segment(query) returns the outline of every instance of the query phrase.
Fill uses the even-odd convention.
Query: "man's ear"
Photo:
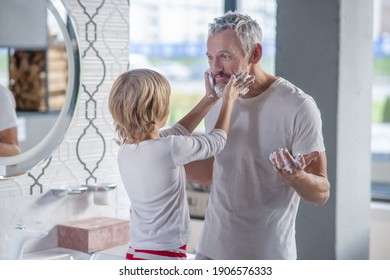
[[[262,45],[259,43],[257,43],[254,49],[251,57],[250,58],[249,62],[255,64],[257,64],[260,60],[262,56]]]

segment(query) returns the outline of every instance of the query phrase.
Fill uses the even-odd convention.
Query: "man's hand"
[[[287,149],[280,149],[270,154],[270,159],[276,172],[282,177],[287,179],[295,177],[301,173],[314,159],[318,157],[320,153],[317,151],[312,152],[312,153],[305,155],[298,154],[296,157],[292,156]]]

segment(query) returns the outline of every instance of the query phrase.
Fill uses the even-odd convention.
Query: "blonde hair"
[[[110,112],[113,118],[116,131],[122,143],[129,141],[134,143],[138,143],[154,130],[156,124],[162,120],[168,115],[169,111],[170,86],[168,80],[162,75],[155,71],[148,69],[134,69],[120,75],[115,81],[111,90],[108,103]]]

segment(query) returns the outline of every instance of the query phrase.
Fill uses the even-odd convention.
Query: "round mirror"
[[[8,48],[9,68],[9,87],[15,96],[18,119],[18,128],[23,133],[18,133],[18,137],[26,137],[28,142],[18,155],[5,157],[0,156],[0,178],[7,178],[26,173],[34,167],[49,157],[62,141],[69,127],[75,111],[80,84],[81,65],[79,48],[75,26],[61,0],[34,0],[30,1],[20,0],[0,0],[0,48]],[[26,57],[26,50],[38,56],[35,62],[40,58],[45,61],[42,73],[38,74],[44,81],[38,92],[43,94],[44,98],[37,101],[19,85],[27,81],[29,90],[36,85],[38,78],[33,78],[29,82],[21,73],[37,71],[36,65],[31,65],[25,70],[18,72],[14,70],[22,64],[20,57]],[[53,27],[53,23],[60,30],[55,36],[62,38],[56,41],[62,43],[63,54],[61,57],[61,44],[57,45],[58,51],[53,52],[52,33],[49,29]],[[38,137],[31,137],[19,127],[24,125],[29,131],[34,131]],[[52,77],[57,82],[54,86],[48,83],[48,77]],[[39,114],[39,121],[29,122],[33,118],[34,114]],[[57,64],[53,66],[52,59],[57,59]],[[17,96],[19,90],[25,97]],[[61,92],[53,95],[54,91]],[[22,28],[14,28],[18,25]],[[57,76],[52,73],[57,72]]]

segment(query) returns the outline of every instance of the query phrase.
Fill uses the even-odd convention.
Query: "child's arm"
[[[172,152],[172,157],[175,164],[180,165],[186,164],[190,162],[209,158],[220,152],[226,144],[226,139],[230,124],[230,117],[234,103],[241,91],[254,81],[251,77],[251,82],[246,82],[241,79],[236,79],[236,77],[232,76],[229,82],[224,88],[222,96],[222,105],[219,117],[213,130],[208,134],[198,135],[194,136],[180,137],[180,136],[173,139]]]
[[[229,129],[230,123],[230,119],[233,106],[235,101],[242,92],[247,92],[248,88],[247,87],[254,82],[254,77],[249,75],[246,73],[242,73],[237,76],[232,75],[228,83],[225,87],[222,94],[222,105],[219,116],[215,125],[214,129],[223,129],[227,134]]]
[[[217,129],[223,129],[227,134],[229,129],[230,123],[230,119],[233,106],[234,103],[238,96],[240,91],[238,85],[236,85],[237,82],[235,76],[232,75],[228,83],[223,91],[222,97],[223,101],[222,102],[222,106],[216,123],[214,128]]]
[[[185,127],[191,134],[205,116],[218,99],[218,96],[214,94],[210,94],[213,90],[210,85],[209,80],[209,75],[210,75],[207,71],[205,74],[205,80],[206,94],[190,112],[181,119],[178,123]]]

